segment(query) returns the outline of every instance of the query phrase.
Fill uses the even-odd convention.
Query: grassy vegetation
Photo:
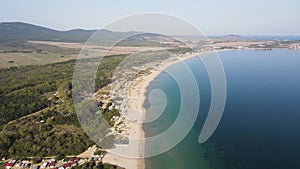
[[[190,52],[190,53],[194,51],[190,48],[185,47],[181,47],[179,48],[175,48],[166,50],[172,53],[182,54]]]
[[[4,68],[20,66],[27,65],[43,65],[51,63],[54,63],[66,61],[73,59],[77,59],[76,58],[80,52],[80,49],[63,48],[51,45],[39,44],[24,43],[18,42],[20,43],[13,44],[9,46],[0,46],[0,68]]]
[[[49,53],[51,52],[45,53],[40,53],[34,52],[30,53],[18,52],[11,52],[3,53],[4,52],[0,53],[0,68],[4,68],[16,66],[27,65],[35,65],[38,63],[42,65],[46,64],[51,63],[66,61],[72,59],[74,59],[78,56],[76,55],[63,55],[55,53]]]
[[[127,46],[142,47],[155,47],[153,46],[162,47],[167,47],[171,45],[164,44],[158,43],[160,42],[151,41],[143,40],[127,39],[127,40],[122,41],[116,45],[119,46]]]
[[[0,163],[0,168],[5,168],[6,163]]]

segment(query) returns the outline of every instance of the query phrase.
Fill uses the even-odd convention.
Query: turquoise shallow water
[[[223,117],[217,129],[213,135],[205,144],[198,144],[198,138],[209,108],[211,96],[210,83],[207,72],[198,58],[193,58],[186,61],[196,78],[201,96],[200,107],[197,120],[192,129],[184,139],[172,149],[160,155],[146,159],[146,169],[180,169],[184,168],[197,169],[207,169],[212,168],[219,169],[273,169],[300,168],[300,63],[300,51],[281,49],[268,51],[258,50],[232,51],[228,51],[219,53],[224,66],[227,82],[227,100]],[[152,82],[148,88],[148,92],[154,89],[161,89],[166,95],[168,102],[165,110],[161,116],[156,120],[143,126],[148,137],[159,134],[167,129],[172,125],[178,114],[181,100],[179,90],[175,80],[166,73],[162,73]],[[181,69],[180,65],[173,65],[173,69]],[[145,101],[145,108],[149,107],[149,102]]]

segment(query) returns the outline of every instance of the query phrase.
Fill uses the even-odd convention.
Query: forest
[[[2,129],[3,125],[10,121],[18,118],[38,111],[45,108],[49,107],[53,104],[48,97],[51,97],[51,92],[55,92],[60,88],[66,88],[70,96],[72,72],[73,73],[75,61],[72,60],[64,62],[46,65],[14,67],[0,70],[0,129]],[[117,55],[103,59],[102,63],[99,69],[95,83],[96,85],[96,90],[110,83],[113,72],[115,68],[125,55]]]
[[[63,154],[66,155],[75,155],[84,151],[90,146],[94,144],[82,129],[75,113],[72,101],[72,85],[71,83],[75,60],[46,65],[26,66],[16,67],[0,70],[0,124],[1,128],[0,137],[0,157],[26,157],[30,156],[37,157]],[[98,69],[96,81],[96,90],[108,84],[115,68],[126,55],[116,55],[102,59],[103,64]],[[40,113],[32,115],[31,114],[41,110]]]

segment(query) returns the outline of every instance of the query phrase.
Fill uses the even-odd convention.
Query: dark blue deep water
[[[210,83],[207,72],[199,59],[195,58],[186,61],[196,78],[201,96],[200,107],[197,120],[189,134],[176,146],[172,149],[160,155],[146,159],[146,169],[206,169],[210,168],[219,169],[300,169],[300,51],[283,49],[265,50],[228,51],[219,53],[221,59],[224,66],[227,82],[227,99],[224,113],[221,121],[217,129],[211,138],[203,144],[198,144],[198,138],[209,108],[211,96]],[[162,73],[148,86],[148,91],[159,88],[165,92],[168,102],[163,114],[156,121],[143,125],[147,136],[152,136],[162,132],[172,125],[178,114],[181,100],[178,86],[175,80],[166,73]],[[174,65],[173,69],[181,69],[180,65]],[[145,107],[149,107],[149,102],[145,101]]]

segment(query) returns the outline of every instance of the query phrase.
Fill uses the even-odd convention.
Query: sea
[[[211,102],[211,83],[207,72],[201,60],[197,57],[185,61],[196,79],[200,95],[200,105],[196,121],[191,129],[180,143],[176,144],[172,149],[155,156],[146,158],[146,169],[300,169],[300,51],[287,49],[274,49],[272,50],[239,50],[218,52],[224,68],[227,86],[227,95],[225,107],[222,118],[217,128],[211,137],[205,142],[200,144],[198,140],[202,128],[207,116]],[[148,138],[160,134],[172,126],[179,113],[181,102],[181,98],[180,89],[174,78],[167,72],[163,72],[148,86],[146,96],[148,98],[150,91],[158,89],[164,92],[167,101],[164,109],[160,116],[152,122],[146,123],[142,126]],[[180,71],[182,64],[175,64],[169,69]],[[149,99],[143,104],[146,109],[150,107]],[[147,147],[146,141],[146,150],[153,147]],[[183,112],[188,115],[189,112]]]

